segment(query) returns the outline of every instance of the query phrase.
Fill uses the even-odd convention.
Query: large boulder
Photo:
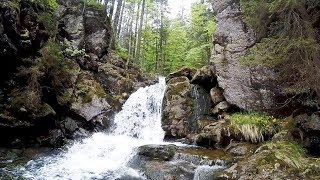
[[[76,88],[75,88],[71,106],[71,110],[72,110],[77,114],[81,116],[87,120],[87,121],[94,120],[98,120],[95,118],[99,118],[99,116],[103,115],[108,112],[111,108],[106,98],[107,96],[105,92],[102,88],[99,83],[95,81],[93,77],[89,74],[88,73],[84,73],[84,74],[79,75],[78,80],[76,84]]]
[[[197,120],[206,115],[210,114],[211,100],[210,96],[201,86],[197,85],[190,84],[189,79],[184,76],[180,76],[182,77],[177,77],[170,80],[167,85],[167,89],[165,94],[163,108],[163,117],[162,121],[163,129],[165,130],[168,137],[178,137],[182,138],[186,136],[191,133],[196,133],[198,129],[198,125]]]
[[[215,33],[214,46],[212,53],[211,61],[213,65],[219,86],[224,90],[224,95],[227,101],[232,104],[237,106],[242,109],[249,111],[254,111],[265,112],[275,114],[278,109],[279,111],[279,103],[277,103],[277,96],[279,96],[279,88],[277,83],[275,83],[277,77],[272,69],[261,66],[254,68],[247,67],[240,62],[241,58],[246,54],[247,50],[255,44],[257,40],[255,32],[244,21],[245,17],[241,11],[240,0],[212,0],[212,6],[216,14],[217,28]]]
[[[191,81],[192,84],[197,84],[203,87],[207,90],[209,90],[217,85],[217,79],[216,77],[214,68],[210,66],[205,66],[201,68],[197,70],[197,71],[192,78]]]
[[[168,81],[173,78],[183,76],[187,77],[190,81],[196,73],[197,71],[196,69],[187,67],[184,67],[179,70],[175,72],[169,74],[166,79]]]

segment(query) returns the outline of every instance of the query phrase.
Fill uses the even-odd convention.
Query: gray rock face
[[[96,55],[100,57],[108,51],[111,34],[108,30],[112,29],[110,28],[112,27],[106,27],[105,19],[103,18],[104,16],[101,12],[93,8],[87,8],[85,14],[85,30],[86,34],[85,43],[85,50]]]
[[[61,1],[56,13],[58,17],[61,17],[59,23],[61,34],[65,38],[72,42],[72,45],[80,49],[85,49],[87,53],[92,53],[101,58],[108,51],[109,45],[109,40],[111,35],[110,31],[111,27],[107,27],[107,23],[105,23],[104,14],[103,16],[102,11],[93,8],[87,7],[83,8],[83,3],[75,2],[70,0],[68,1]]]
[[[170,137],[178,137],[182,138],[187,136],[188,134],[197,132],[198,128],[198,121],[201,117],[209,114],[211,105],[211,99],[209,94],[201,86],[197,85],[190,84],[189,80],[186,76],[181,76],[169,80],[167,88],[165,95],[163,109],[163,118],[162,120],[163,128],[166,132],[166,135]]]
[[[212,2],[217,20],[217,26],[214,43],[214,49],[212,53],[211,61],[214,67],[219,85],[224,91],[224,95],[227,101],[245,110],[251,111],[274,112],[277,108],[276,98],[278,90],[274,81],[276,77],[275,73],[271,70],[265,67],[249,68],[241,64],[240,61],[241,57],[245,55],[248,49],[256,43],[256,37],[254,31],[244,22],[244,18],[241,11],[239,0],[215,0]]]

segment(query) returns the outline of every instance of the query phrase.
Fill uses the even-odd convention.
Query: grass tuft
[[[227,117],[231,122],[231,126],[235,132],[240,134],[244,137],[246,141],[249,141],[253,143],[259,143],[265,141],[265,137],[268,136],[272,135],[276,133],[276,129],[274,125],[274,118],[263,114],[253,113],[243,114],[245,113],[236,113]]]
[[[267,149],[271,151],[277,159],[283,162],[287,165],[293,168],[299,169],[299,170],[307,168],[308,165],[307,160],[305,157],[305,151],[298,143],[294,142],[283,141],[280,141],[276,142],[269,142],[259,148],[256,152],[260,151],[264,149]]]

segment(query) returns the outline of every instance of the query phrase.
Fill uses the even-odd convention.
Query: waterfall
[[[24,178],[38,180],[63,179],[117,179],[122,177],[143,178],[139,172],[127,166],[129,161],[135,154],[135,148],[146,144],[161,143],[164,137],[164,132],[161,127],[161,113],[162,101],[166,86],[164,78],[160,78],[158,83],[145,88],[141,88],[131,95],[123,106],[121,111],[114,117],[114,126],[109,134],[101,132],[94,134],[90,137],[77,142],[70,146],[64,151],[59,154],[41,158],[34,160],[28,162],[26,166],[20,168],[19,170]]]

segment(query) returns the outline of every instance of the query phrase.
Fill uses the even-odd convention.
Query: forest
[[[212,47],[213,36],[215,29],[215,20],[212,11],[208,8],[208,3],[203,1],[192,3],[191,14],[183,8],[181,8],[177,17],[170,16],[170,14],[167,0],[114,0],[104,1],[86,0],[85,2],[90,6],[96,6],[104,9],[113,23],[113,46],[120,55],[129,61],[133,62],[146,72],[161,74],[165,75],[186,66],[198,68],[208,64]]]

